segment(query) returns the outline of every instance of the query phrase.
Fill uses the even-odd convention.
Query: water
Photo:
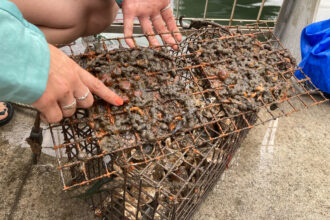
[[[235,12],[234,19],[256,19],[261,5],[261,0],[238,0],[237,3]],[[233,4],[233,0],[209,0],[208,10],[206,16],[208,18],[222,18],[226,19],[230,18],[232,8]],[[179,7],[179,16],[183,15],[186,17],[203,18],[203,15],[205,7],[205,0],[181,0]],[[262,20],[272,20],[276,19],[280,9],[283,0],[266,0],[263,11],[261,17]],[[176,6],[178,0],[174,0],[174,5]],[[177,11],[175,9],[175,14]]]
[[[234,19],[249,19],[256,20],[260,7],[262,0],[238,0],[237,3],[235,12]],[[208,8],[207,13],[207,18],[218,18],[229,19],[230,17],[233,4],[233,0],[209,0]],[[196,18],[203,18],[203,15],[205,7],[205,0],[180,0],[180,4],[178,10],[178,16],[184,15],[185,17]],[[272,20],[276,19],[283,1],[284,0],[266,0],[263,11],[261,17],[262,20]],[[116,22],[123,22],[123,16],[121,10],[120,10],[116,18]],[[174,8],[174,14],[177,15],[177,8],[176,8],[178,0],[171,0],[172,4]],[[135,22],[138,23],[138,19],[135,19]],[[222,24],[229,24],[227,22]]]

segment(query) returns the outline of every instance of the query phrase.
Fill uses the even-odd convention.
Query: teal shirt
[[[50,61],[50,56],[47,42],[42,32],[35,26],[25,20],[16,5],[6,0],[0,0],[0,101],[5,101],[18,102],[30,104],[38,100],[45,90],[47,84]]]

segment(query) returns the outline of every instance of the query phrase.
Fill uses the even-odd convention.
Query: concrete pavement
[[[205,219],[209,220],[230,219],[330,219],[330,103],[325,103],[266,124],[252,129],[234,158],[230,166],[195,214],[194,219]],[[96,219],[85,202],[74,198],[68,193],[63,192],[55,158],[46,154],[42,154],[38,165],[31,165],[31,153],[23,139],[28,136],[33,123],[34,113],[28,110],[17,109],[14,119],[7,126],[0,128],[0,219]],[[50,148],[50,143],[46,136],[45,144]],[[46,152],[51,152],[48,148]]]

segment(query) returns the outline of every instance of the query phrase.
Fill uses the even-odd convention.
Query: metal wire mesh
[[[123,48],[123,38],[103,39],[89,46],[84,54],[76,55],[72,52],[74,45],[68,45],[74,59],[83,67],[97,76],[109,87],[125,98],[125,104],[121,107],[111,106],[98,99],[91,110],[78,110],[74,117],[64,120],[59,124],[49,125],[65,190],[84,186],[88,188],[84,195],[93,205],[96,215],[109,219],[188,219],[209,188],[214,184],[228,164],[250,128],[282,116],[286,116],[301,109],[327,101],[323,94],[315,88],[308,77],[299,81],[293,73],[298,70],[293,59],[273,34],[271,29],[265,29],[256,24],[229,28],[215,27],[205,27],[198,30],[187,30],[183,32],[185,40],[179,44],[179,51],[171,51],[168,44],[157,49],[138,47],[134,49]],[[117,41],[119,46],[118,50],[108,50],[111,41]],[[56,138],[55,129],[61,130],[61,137]],[[306,83],[315,89],[306,89]],[[133,39],[149,37],[140,35]]]

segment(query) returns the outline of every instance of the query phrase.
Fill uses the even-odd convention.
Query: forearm
[[[46,88],[48,76],[50,58],[48,45],[41,31],[36,27],[26,21],[15,5],[5,0],[0,1],[0,100],[26,103],[30,104],[37,100],[42,95]]]

